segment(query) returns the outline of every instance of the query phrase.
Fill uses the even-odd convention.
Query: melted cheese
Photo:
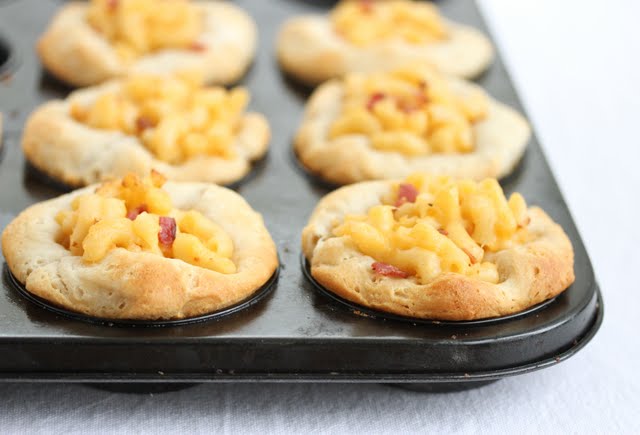
[[[146,53],[152,52],[160,49],[175,48],[181,49],[197,47],[196,39],[202,30],[203,19],[198,9],[187,0],[91,0],[87,14],[87,19],[90,25],[111,43],[122,60],[131,61]]]
[[[397,39],[412,44],[423,44],[442,40],[447,37],[447,29],[435,6],[428,2],[417,2],[406,0],[388,0],[384,1],[362,0],[346,0],[339,3],[331,13],[331,18],[335,31],[352,44],[359,46],[365,46],[389,39]]]
[[[366,74],[351,74],[344,79],[344,91],[341,112],[331,125],[328,134],[330,139],[353,134],[364,135],[368,137],[373,148],[384,151],[397,152],[410,156],[438,153],[465,153],[473,150],[475,141],[473,125],[487,115],[487,97],[480,91],[458,95],[451,90],[445,78],[432,68],[425,66],[416,66],[389,72]]]
[[[478,182],[467,180],[457,181],[448,177],[431,177],[417,173],[393,189],[383,200],[382,204],[374,206],[364,215],[348,215],[333,231],[334,236],[349,238],[358,250],[380,262],[392,265],[403,271],[415,276],[420,283],[427,283],[444,273],[455,273],[476,277],[487,282],[498,283],[500,278],[496,265],[484,259],[486,253],[499,251],[524,242],[528,239],[527,225],[528,220],[526,203],[520,194],[515,193],[507,200],[498,182],[494,178]],[[398,191],[414,188],[418,195],[413,203],[398,195]]]
[[[118,90],[101,94],[91,105],[72,104],[70,114],[76,120],[94,128],[119,131],[139,137],[142,143],[159,159],[175,164],[199,155],[210,155],[229,159],[236,156],[234,145],[249,98],[248,92],[243,88],[238,87],[228,91],[221,87],[201,87],[201,78],[188,73],[175,77],[165,77],[145,75],[138,75],[128,78]]]
[[[161,188],[166,180],[156,172],[152,172],[151,177],[143,180],[131,173],[122,179],[105,183],[94,193],[81,195],[74,199],[69,210],[60,211],[55,219],[60,226],[59,242],[74,255],[82,256],[87,263],[99,262],[114,248],[123,248],[135,252],[147,252],[165,257],[179,259],[193,265],[228,274],[236,272],[236,267],[231,259],[234,249],[232,240],[220,226],[195,210],[184,211],[173,208],[169,194]],[[175,234],[161,236],[162,232],[171,232],[171,228],[161,222],[173,222]],[[163,243],[169,236],[170,243]]]

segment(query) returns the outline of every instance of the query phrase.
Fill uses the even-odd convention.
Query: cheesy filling
[[[201,12],[187,0],[91,0],[86,17],[90,25],[110,42],[121,59],[126,62],[130,62],[144,54],[162,49],[191,49],[198,50],[203,49],[196,40],[203,30],[203,19]]]
[[[422,44],[440,41],[447,37],[447,28],[436,7],[429,2],[416,2],[408,0],[387,0],[383,1],[365,0],[343,0],[334,9],[331,14],[331,20],[337,33],[351,43],[357,46],[365,46],[389,39],[398,39],[409,44]]]
[[[359,251],[387,265],[393,266],[409,276],[414,275],[419,283],[425,284],[445,273],[461,274],[497,284],[500,278],[496,265],[485,259],[485,255],[527,242],[529,235],[527,229],[529,220],[525,200],[516,192],[507,200],[498,182],[494,178],[478,182],[467,180],[457,181],[448,177],[433,177],[415,173],[404,182],[394,187],[379,205],[374,206],[364,215],[348,215],[333,231],[334,236],[347,237]]]
[[[92,104],[84,105],[76,102],[71,105],[70,114],[75,120],[97,129],[117,130],[136,137],[158,158],[173,165],[199,155],[215,156],[230,159],[236,156],[235,143],[250,96],[245,88],[239,87],[228,90],[222,87],[205,87],[201,85],[201,77],[190,73],[184,73],[171,77],[148,75],[136,75],[126,79],[117,90],[101,94]]]
[[[61,210],[55,218],[61,229],[58,241],[74,255],[81,256],[86,263],[100,262],[112,249],[123,248],[133,252],[146,252],[164,257],[178,259],[190,264],[226,274],[236,273],[236,267],[232,259],[234,248],[232,238],[219,226],[196,210],[183,211],[174,208],[168,193],[161,188],[166,179],[154,170],[149,178],[143,179],[131,173],[122,179],[105,183],[94,192],[76,197],[71,204],[71,210]]]
[[[445,78],[427,65],[393,71],[368,74],[350,74],[344,80],[344,94],[340,113],[330,126],[328,134],[330,139],[353,134],[368,136],[372,148],[383,151],[398,152],[408,156],[413,156],[437,153],[465,153],[473,151],[475,142],[473,125],[487,116],[488,102],[484,93],[480,91],[458,94],[453,92]]]

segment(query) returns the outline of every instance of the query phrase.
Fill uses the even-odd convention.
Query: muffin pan
[[[206,321],[161,328],[91,323],[45,308],[24,297],[6,270],[0,283],[0,380],[92,382],[145,382],[296,381],[416,383],[428,388],[479,386],[488,381],[557,364],[583,347],[597,331],[603,316],[602,301],[586,251],[535,137],[516,171],[501,182],[506,192],[521,191],[529,204],[542,206],[570,237],[575,250],[576,282],[556,299],[522,315],[482,322],[412,322],[353,308],[323,293],[308,279],[300,260],[300,233],[317,202],[330,188],[306,174],[292,157],[291,140],[301,118],[308,91],[280,73],[272,48],[279,25],[290,15],[327,10],[332,2],[237,0],[258,22],[261,43],[254,65],[241,83],[249,88],[253,97],[251,108],[266,114],[274,132],[268,156],[235,188],[260,213],[278,246],[281,263],[280,276],[261,300],[231,314]],[[9,79],[0,81],[0,109],[5,115],[4,157],[0,160],[0,229],[29,204],[62,194],[59,187],[34,173],[24,159],[19,144],[23,122],[30,111],[47,99],[64,97],[70,90],[42,71],[32,46],[61,2],[50,0],[23,0],[0,4],[0,29],[16,46],[5,45],[0,35],[1,57],[11,58],[17,47],[22,54]],[[499,56],[493,65],[478,81],[496,98],[523,111]],[[445,0],[438,3],[445,15],[487,31],[473,3],[463,0]]]

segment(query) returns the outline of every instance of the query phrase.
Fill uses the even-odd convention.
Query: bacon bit
[[[108,0],[107,3],[107,8],[110,12],[114,12],[117,8],[119,4],[119,0]]]
[[[466,249],[465,248],[461,248],[465,254],[469,257],[471,264],[476,264],[477,262],[477,260],[473,254]]]
[[[400,184],[398,191],[398,196],[395,205],[397,207],[399,207],[405,203],[409,202],[410,203],[414,203],[418,195],[418,191],[412,184],[406,183],[402,183],[404,184]]]
[[[530,216],[527,216],[523,223],[519,224],[518,227],[518,228],[522,228],[526,227],[530,224],[531,220]]]
[[[372,94],[369,99],[366,106],[369,111],[372,111],[374,107],[379,101],[383,100],[386,96],[384,93],[380,92],[375,92],[377,93]]]
[[[139,206],[134,208],[128,212],[126,217],[132,221],[136,219],[140,214],[144,212],[148,212],[147,204],[143,204]]]
[[[160,230],[158,236],[160,244],[166,247],[171,247],[176,237],[176,233],[177,229],[175,219],[171,217],[162,216],[159,218]]]
[[[207,46],[201,42],[195,41],[191,43],[188,48],[193,51],[200,52],[206,51],[207,50]]]
[[[438,232],[443,235],[446,236],[448,236],[449,233],[446,230],[441,228],[442,229],[438,229]]]
[[[141,132],[149,128],[154,127],[154,122],[150,119],[147,117],[141,116],[136,119],[136,126],[138,131]]]
[[[360,0],[359,5],[360,3],[360,9],[362,13],[364,13],[368,14],[372,12],[373,12],[373,1],[371,0]]]
[[[420,107],[424,106],[425,105],[429,102],[429,98],[425,91],[423,90],[422,90],[416,94],[416,104]]]
[[[372,265],[372,269],[377,273],[381,275],[396,278],[406,278],[411,275],[405,272],[394,266],[386,263],[380,262],[373,262]]]
[[[0,83],[1,83],[5,85],[9,85],[11,82],[13,78],[13,75],[10,73],[5,73],[0,76]]]

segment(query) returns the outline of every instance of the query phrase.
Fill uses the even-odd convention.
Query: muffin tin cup
[[[162,328],[188,325],[216,320],[248,308],[258,303],[269,295],[273,289],[279,274],[279,267],[267,282],[246,299],[223,309],[203,315],[188,318],[171,320],[149,320],[115,319],[102,318],[71,311],[53,304],[48,301],[33,294],[13,275],[5,262],[4,269],[5,278],[10,284],[22,297],[38,307],[63,317],[96,325],[109,327],[152,328]]]

